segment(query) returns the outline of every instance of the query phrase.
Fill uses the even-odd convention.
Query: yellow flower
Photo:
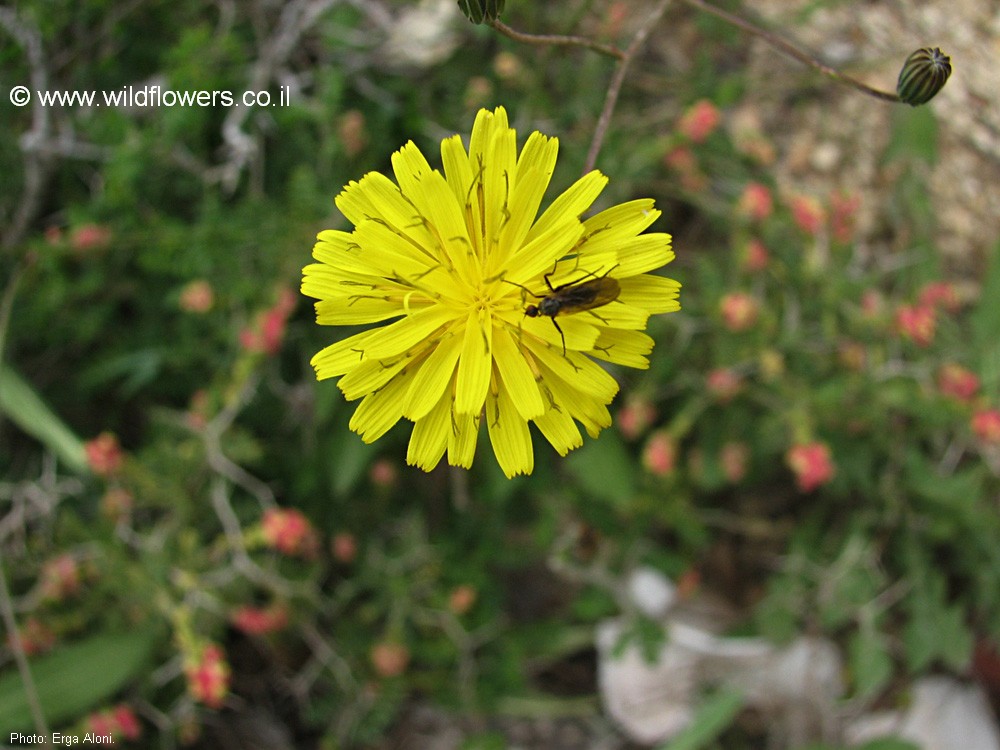
[[[478,112],[467,153],[458,134],[440,144],[444,173],[434,169],[411,141],[391,158],[396,182],[374,171],[349,184],[335,201],[354,231],[322,231],[312,253],[317,263],[305,266],[302,293],[316,299],[317,323],[324,325],[361,325],[397,320],[353,335],[321,350],[312,360],[318,379],[340,377],[338,384],[347,400],[362,399],[349,425],[367,443],[378,439],[404,417],[414,423],[406,461],[429,472],[447,452],[450,465],[471,467],[481,420],[485,420],[496,459],[508,477],[533,471],[530,421],[562,456],[583,443],[577,422],[593,437],[613,422],[607,407],[619,389],[615,379],[591,358],[639,368],[647,367],[654,341],[642,331],[650,314],[679,310],[677,281],[646,273],[674,259],[668,233],[639,234],[660,215],[649,198],[616,205],[582,221],[580,217],[604,189],[608,178],[596,171],[584,175],[535,219],[555,164],[558,141],[534,131],[519,154],[504,108]],[[592,309],[556,309],[557,317],[545,319],[553,308],[541,302],[561,286],[589,283],[616,298]]]

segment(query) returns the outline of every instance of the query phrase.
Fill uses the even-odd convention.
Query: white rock
[[[639,567],[630,574],[627,581],[628,591],[631,600],[638,610],[648,617],[654,619],[661,619],[674,604],[677,598],[675,585],[665,576],[656,569],[649,567]]]
[[[845,738],[850,745],[859,745],[880,737],[895,735],[917,744],[922,750],[1000,750],[1000,732],[984,694],[979,686],[967,685],[946,677],[929,677],[917,681],[913,688],[913,703],[906,712],[883,712],[866,715],[855,721],[845,729]]]

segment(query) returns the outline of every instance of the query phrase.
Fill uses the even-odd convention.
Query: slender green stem
[[[535,35],[516,31],[497,19],[489,23],[493,28],[513,40],[525,43],[540,45],[578,46],[593,50],[620,60],[624,58],[624,53],[616,47],[598,42],[584,37],[557,35]]]
[[[737,27],[746,32],[759,37],[780,51],[798,61],[810,66],[839,83],[845,84],[873,97],[886,101],[899,102],[900,100],[897,94],[879,90],[825,65],[779,36],[758,27],[741,18],[716,7],[702,0],[681,0],[690,6],[713,15]]]

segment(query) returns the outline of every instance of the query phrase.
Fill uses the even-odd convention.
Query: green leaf
[[[849,655],[858,698],[868,698],[882,690],[891,678],[893,673],[893,665],[887,649],[884,635],[869,628],[863,628],[852,636],[849,646]]]
[[[0,362],[0,409],[9,419],[26,433],[37,439],[53,452],[71,469],[81,474],[89,472],[83,441],[78,437],[46,405],[31,386],[9,367]]]
[[[906,740],[895,738],[881,738],[867,743],[855,750],[920,750],[919,746]]]
[[[960,671],[968,665],[973,646],[972,637],[966,625],[964,611],[960,604],[948,605],[946,601],[945,582],[942,576],[928,573],[914,589],[907,601],[910,616],[903,633],[903,639],[908,666],[911,672],[921,672],[937,659]]]
[[[77,717],[114,695],[131,679],[144,672],[156,641],[154,632],[150,629],[119,633],[105,633],[66,646],[29,662],[41,706],[48,722],[57,725]],[[27,698],[20,675],[16,670],[10,669],[0,677],[0,727],[12,730],[27,730],[33,726]]]
[[[950,607],[940,609],[937,618],[937,631],[940,641],[938,652],[943,663],[957,672],[965,671],[969,666],[973,650],[973,637],[966,624],[966,617],[964,609],[959,603]]]
[[[743,695],[738,691],[727,689],[718,692],[710,697],[702,704],[690,726],[668,743],[660,746],[659,750],[697,750],[705,747],[719,736],[732,722],[741,709],[744,702]]]
[[[635,479],[637,472],[620,437],[614,432],[609,430],[598,440],[587,441],[584,445],[567,459],[567,466],[577,479],[581,487],[596,497],[607,499],[615,504],[624,506],[633,498],[636,492]]]
[[[359,437],[353,434],[346,434],[339,439],[331,441],[331,449],[329,457],[330,483],[333,494],[339,497],[347,495],[363,476],[379,451],[377,446],[363,442]]]

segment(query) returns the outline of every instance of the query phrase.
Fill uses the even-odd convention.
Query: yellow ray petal
[[[486,416],[490,440],[500,467],[508,478],[521,474],[530,474],[533,469],[533,454],[530,434],[527,422],[520,417],[506,389],[499,383],[499,391],[495,396],[492,391],[487,395]]]
[[[457,414],[478,414],[482,409],[489,385],[492,368],[492,326],[491,317],[487,311],[473,311],[469,316],[465,327],[463,344],[458,366],[454,407]]]
[[[438,402],[447,388],[450,396],[451,385],[462,348],[463,337],[449,331],[441,340],[426,359],[418,365],[418,369],[407,396],[407,404],[403,415],[414,422],[427,415]]]
[[[515,406],[523,419],[528,420],[538,417],[544,413],[546,406],[539,390],[535,375],[526,361],[524,355],[509,331],[503,328],[499,328],[494,331],[493,340],[493,357],[498,377],[508,388]]]
[[[448,445],[448,459],[450,465],[466,468],[471,468],[475,454],[480,424],[480,415],[456,414],[453,417],[453,428],[449,434]]]
[[[407,463],[428,471],[435,467],[445,452],[451,427],[451,400],[450,393],[444,393],[427,415],[415,423],[408,446]]]
[[[550,408],[540,417],[536,418],[534,422],[546,439],[561,456],[565,456],[569,451],[581,446],[583,442],[579,430],[570,414],[557,408]]]

